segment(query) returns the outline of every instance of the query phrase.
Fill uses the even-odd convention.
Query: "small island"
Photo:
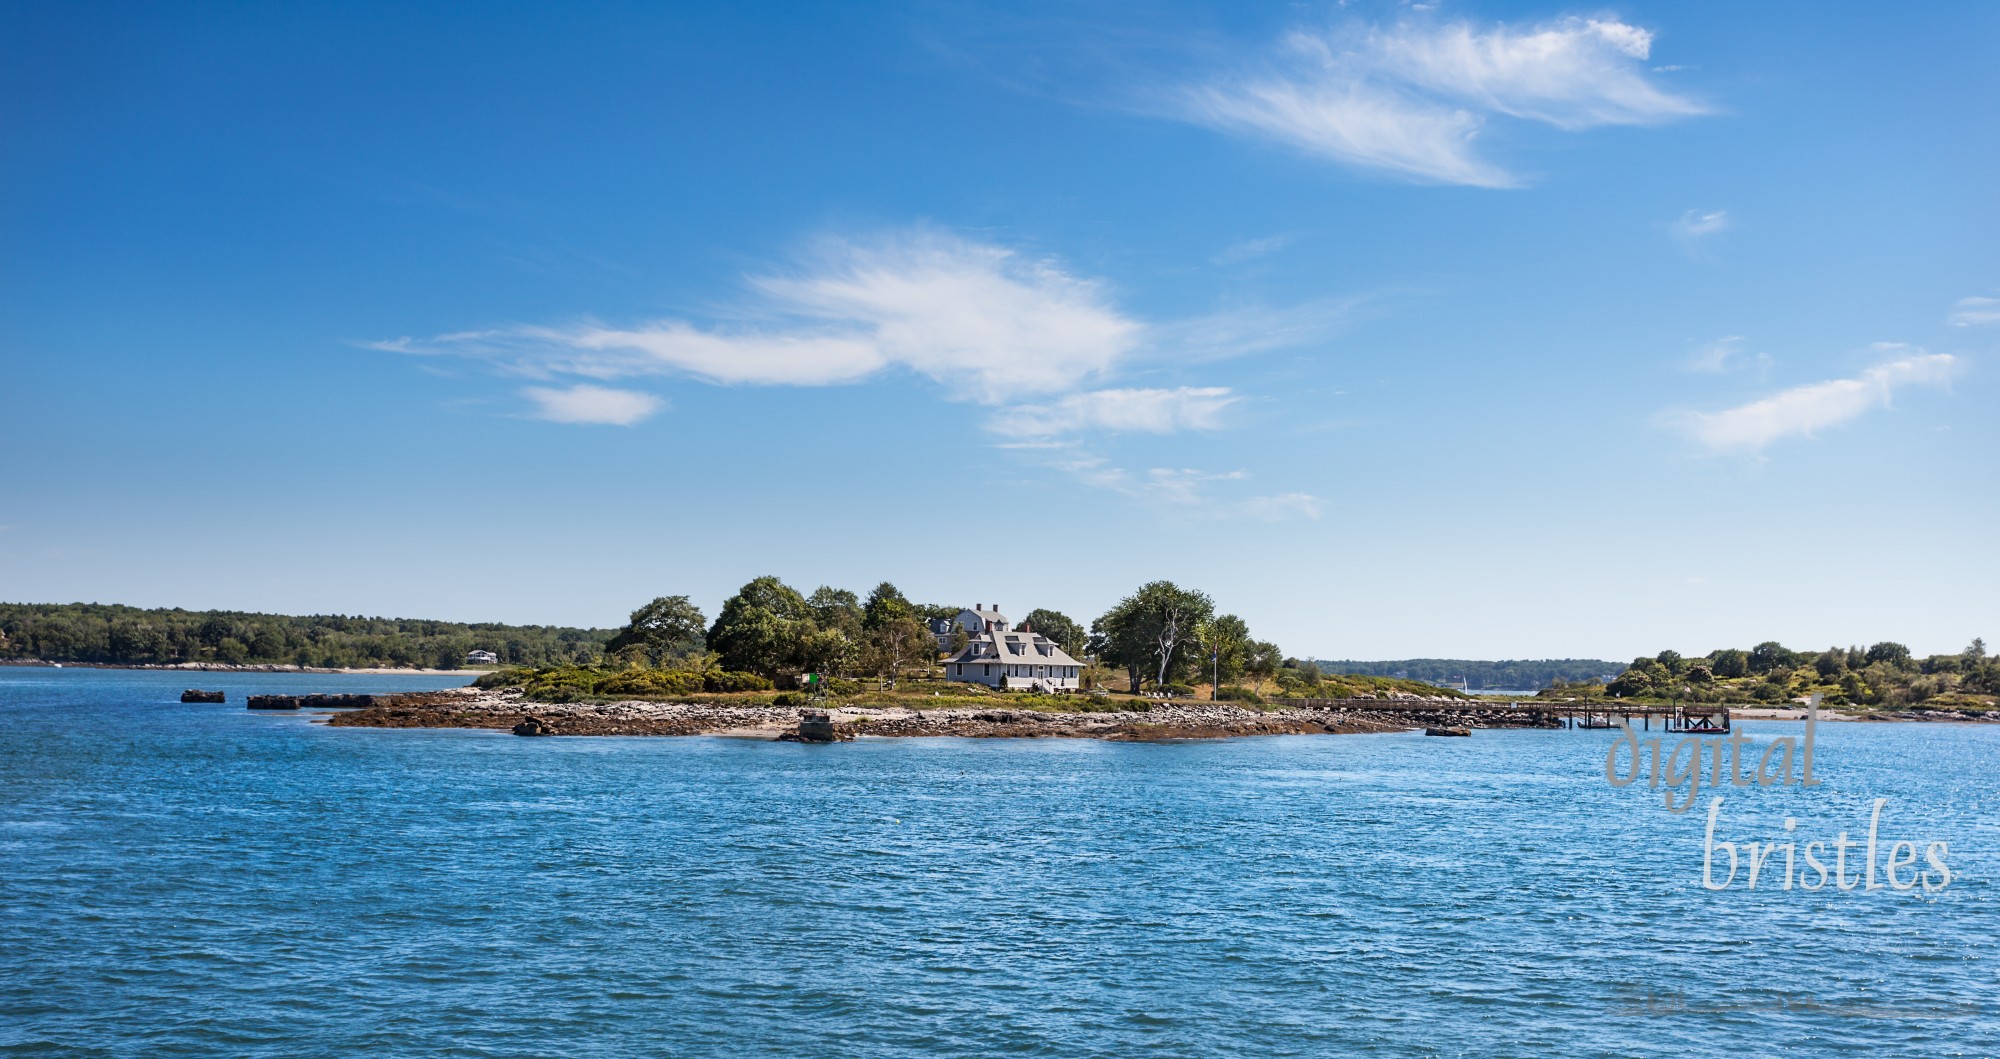
[[[1216,613],[1210,596],[1162,581],[1144,585],[1086,628],[1062,613],[1038,608],[1016,623],[992,604],[957,608],[916,605],[886,581],[864,599],[826,586],[807,596],[769,576],[745,584],[711,624],[685,596],[660,597],[635,612],[594,664],[511,667],[488,674],[463,691],[400,697],[329,719],[339,727],[451,727],[513,730],[525,735],[734,735],[774,739],[797,732],[804,711],[825,711],[839,736],[1075,737],[1131,740],[1400,731],[1431,726],[1554,726],[1534,710],[1475,722],[1463,693],[1408,679],[1324,673],[1316,662],[1286,657],[1274,644],[1253,639],[1241,617]]]

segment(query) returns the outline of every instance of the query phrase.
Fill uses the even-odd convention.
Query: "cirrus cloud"
[[[988,420],[988,429],[1005,436],[1024,438],[1047,437],[1093,430],[1116,432],[1170,433],[1182,430],[1219,430],[1224,411],[1242,399],[1224,387],[1182,387],[1173,389],[1109,389],[1073,394],[1051,403],[1019,405],[1001,410]]]
[[[1490,187],[1518,186],[1521,180],[1474,149],[1487,120],[1499,116],[1538,122],[1571,131],[1609,125],[1649,125],[1708,113],[1706,104],[1655,86],[1644,67],[1652,48],[1652,31],[1610,18],[1569,18],[1529,27],[1403,24],[1389,29],[1293,30],[1258,70],[1218,78],[1184,90],[1168,105],[1172,116],[1225,131],[1261,136],[1335,161],[1420,181]]]
[[[1111,370],[1136,347],[1143,325],[1115,309],[1098,283],[1074,276],[1052,261],[1027,258],[1011,250],[921,230],[868,242],[829,240],[808,267],[795,273],[749,277],[752,297],[731,322],[704,326],[676,318],[623,327],[587,322],[566,326],[529,326],[372,343],[372,347],[408,353],[478,357],[530,376],[574,375],[601,380],[678,374],[717,384],[818,386],[857,382],[896,367],[929,377],[958,397],[988,404],[1070,388]]]
[[[2000,298],[1981,296],[1969,296],[1956,301],[1946,321],[1951,325],[1958,327],[1969,327],[2000,323]]]
[[[1958,358],[1896,343],[1885,343],[1875,346],[1879,353],[1901,354],[1871,367],[1854,376],[1793,387],[1745,404],[1714,412],[1685,413],[1676,417],[1682,429],[1713,452],[1757,452],[1776,441],[1790,437],[1811,437],[1818,431],[1848,422],[1874,409],[1888,406],[1895,390],[1914,385],[1941,386],[1950,381],[1960,366]]]

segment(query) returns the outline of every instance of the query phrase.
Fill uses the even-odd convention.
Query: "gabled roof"
[[[966,648],[949,659],[946,663],[977,662],[1074,666],[1083,664],[1040,633],[1015,631],[997,632],[990,630],[972,637]]]

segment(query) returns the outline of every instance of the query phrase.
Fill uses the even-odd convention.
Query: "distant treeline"
[[[290,616],[240,612],[134,608],[120,605],[0,603],[0,659],[38,659],[47,661],[130,665],[212,662],[239,664],[290,664],[328,668],[390,666],[460,668],[471,650],[493,651],[504,664],[545,665],[595,662],[615,630],[487,624],[332,615]]]
[[[1396,677],[1456,685],[1462,678],[1471,689],[1538,690],[1560,681],[1567,683],[1586,683],[1617,675],[1626,668],[1625,664],[1593,659],[1502,660],[1494,661],[1425,658],[1387,661],[1321,660],[1318,665],[1329,674],[1353,674]]]
[[[1831,647],[1823,651],[1794,651],[1772,640],[1747,649],[1722,649],[1689,659],[1672,650],[1637,659],[1603,690],[1613,696],[1721,703],[1801,701],[1818,692],[1827,705],[1902,708],[1925,706],[1984,711],[2000,706],[2000,659],[1988,653],[1984,640],[1975,637],[1961,653],[1915,657],[1907,646],[1894,642]]]

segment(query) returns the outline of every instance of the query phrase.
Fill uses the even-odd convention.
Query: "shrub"
[[[772,703],[774,706],[789,707],[799,707],[808,705],[811,697],[803,693],[793,692],[784,692],[775,696]]]
[[[605,675],[602,671],[574,666],[563,666],[529,672],[521,684],[530,698],[546,701],[571,702],[594,693],[597,684]],[[550,697],[559,692],[566,697],[556,698]]]
[[[1228,685],[1219,689],[1216,696],[1218,700],[1256,704],[1262,704],[1264,700],[1253,690],[1247,687],[1239,685]]]
[[[484,689],[507,687],[524,684],[535,676],[535,670],[518,667],[508,667],[484,673],[474,681],[472,686]]]
[[[1194,688],[1188,685],[1180,684],[1167,684],[1158,689],[1172,697],[1188,697],[1194,695]]]
[[[753,673],[726,671],[717,671],[707,675],[704,681],[704,689],[712,693],[722,693],[748,691],[764,691],[771,690],[773,686],[772,681],[764,677]]]
[[[653,697],[682,697],[694,694],[704,689],[701,675],[685,671],[657,670],[628,670],[611,676],[599,683],[597,689],[600,694]]]

